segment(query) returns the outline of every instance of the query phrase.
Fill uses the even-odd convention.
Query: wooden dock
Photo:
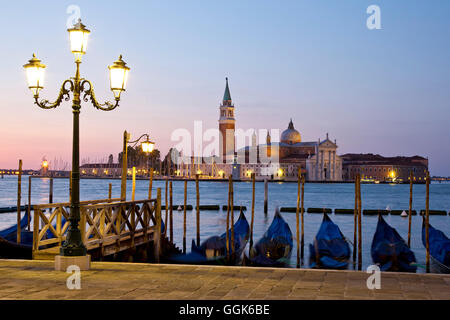
[[[175,300],[196,299],[201,300],[216,299],[295,299],[369,299],[398,300],[413,299],[429,299],[450,300],[450,275],[432,274],[381,273],[381,289],[369,290],[366,285],[369,274],[359,271],[342,271],[299,269],[205,266],[102,262],[93,262],[90,270],[81,272],[81,290],[69,290],[66,285],[69,273],[54,271],[53,262],[36,260],[0,260],[0,299],[116,299],[120,300],[139,299],[168,299]]]

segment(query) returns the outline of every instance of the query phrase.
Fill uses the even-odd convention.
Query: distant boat
[[[371,254],[374,263],[380,266],[381,271],[393,271],[412,272],[416,272],[417,266],[415,265],[416,259],[414,254],[407,245],[406,243],[396,230],[387,224],[382,215],[379,215],[377,227],[373,239],[371,247]]]
[[[250,264],[260,266],[286,266],[289,262],[293,246],[293,239],[291,230],[280,214],[278,208],[277,208],[271,225],[263,236],[252,249],[249,254],[250,255],[249,260]]]
[[[434,267],[438,272],[443,273],[450,273],[450,241],[448,237],[441,231],[432,227],[429,223],[429,242],[430,254]],[[425,219],[423,219],[422,230],[422,242],[426,249],[426,236]]]
[[[339,228],[329,217],[326,213],[324,213],[323,220],[318,232],[314,239],[314,243],[309,245],[310,251],[310,267],[315,268],[342,269],[346,269],[348,265],[348,261],[351,253],[349,245]]]
[[[227,264],[226,233],[221,234],[223,235],[210,237],[204,241],[200,246],[196,245],[194,240],[192,240],[192,249],[191,253],[184,255],[180,253],[169,258],[170,261],[178,263],[199,264]],[[234,259],[231,263],[235,263],[241,260],[242,255],[249,238],[249,224],[242,210],[241,210],[240,215],[234,226]],[[229,244],[231,249],[231,230],[229,230]]]

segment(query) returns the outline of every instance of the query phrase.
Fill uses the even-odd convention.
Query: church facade
[[[253,172],[258,180],[268,179],[281,180],[297,180],[299,169],[308,181],[342,181],[342,160],[337,154],[337,140],[331,141],[326,133],[325,140],[310,141],[304,142],[299,131],[295,129],[292,119],[289,123],[287,129],[281,133],[279,142],[273,142],[268,130],[264,144],[257,144],[256,132],[253,132],[250,145],[236,151],[235,108],[231,96],[227,77],[223,100],[219,108],[219,123],[220,139],[219,148],[222,158],[214,157],[203,159],[191,157],[191,161],[180,165],[178,171],[179,175],[192,177],[199,173],[202,177],[219,178],[227,178],[231,173],[234,179],[250,179]]]

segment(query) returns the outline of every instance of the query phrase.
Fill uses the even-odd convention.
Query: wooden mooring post
[[[362,209],[361,190],[361,180],[359,174],[358,177],[358,270],[362,270]]]
[[[302,176],[302,180],[301,187],[302,185],[301,196],[301,212],[300,210],[301,216],[301,254],[300,252],[301,258],[301,263],[303,266],[304,254],[304,196],[305,180],[305,176]]]
[[[28,198],[27,215],[28,213],[27,220],[27,230],[30,231],[31,217],[31,183],[32,177],[31,174],[28,178]]]
[[[111,202],[112,196],[112,183],[109,183],[108,193],[108,197],[110,203]]]
[[[429,237],[429,192],[430,180],[429,171],[427,171],[426,176],[426,201],[425,222],[425,228],[426,248],[426,272],[430,274],[430,258]]]
[[[408,223],[408,247],[411,247],[411,236],[412,218],[412,212],[413,194],[413,173],[411,170],[410,175],[410,187],[409,204]]]
[[[187,178],[184,182],[184,201],[183,224],[183,254],[186,254],[186,215],[187,197]]]
[[[160,263],[160,251],[161,231],[161,188],[157,188],[157,198],[155,214],[156,226],[154,241],[154,254],[156,263]]]
[[[264,213],[267,214],[268,212],[268,181],[266,178],[264,181]]]
[[[22,166],[22,161],[20,158],[19,163],[18,180],[17,199],[17,244],[20,244],[21,242],[21,227],[20,223],[21,219],[21,186]]]
[[[355,182],[354,191],[355,189],[354,206],[354,233],[353,231],[354,236],[353,241],[353,263],[354,269],[356,264],[357,250],[357,226],[358,206],[358,182],[357,184],[358,178],[358,174],[356,174],[354,184]]]
[[[164,230],[163,234],[167,236],[168,224],[168,178],[166,178],[165,181],[165,215],[164,226]]]
[[[297,250],[297,268],[301,267],[300,266],[300,206],[301,186],[301,170],[299,167],[298,172],[298,185],[297,196],[296,217],[296,230]]]
[[[228,196],[227,214],[226,219],[226,248],[227,260],[229,263],[230,259],[230,255],[229,236],[229,223],[230,211],[231,195],[232,175],[229,176]]]
[[[196,228],[197,234],[196,238],[197,242],[197,246],[200,246],[200,210],[199,206],[200,204],[199,185],[199,174],[197,174],[195,175],[196,187]]]
[[[135,201],[135,197],[136,181],[136,167],[133,166],[132,169],[132,201]]]
[[[253,246],[253,238],[254,220],[255,202],[255,175],[254,171],[251,175],[252,181],[252,200],[251,217],[250,236],[250,244],[249,248],[251,252],[251,250]]]
[[[170,242],[173,243],[173,188],[172,181],[170,181],[169,184],[169,203],[170,209],[169,208],[170,217],[169,215],[170,229]]]
[[[150,167],[149,181],[148,198],[150,201],[152,194],[152,189],[153,177],[154,171],[153,166],[151,169]]]
[[[53,202],[53,179],[54,178],[50,177],[49,184],[49,203],[52,204]]]

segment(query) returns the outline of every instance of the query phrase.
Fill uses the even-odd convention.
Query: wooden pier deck
[[[342,271],[237,267],[203,266],[102,262],[93,262],[91,270],[81,272],[81,290],[70,290],[65,286],[69,273],[54,271],[54,262],[37,260],[0,260],[0,299],[86,299],[90,300],[103,299],[169,299],[174,300],[197,299],[203,300],[212,299],[283,299],[381,299],[385,300],[402,299],[429,299],[450,300],[450,275],[430,274],[381,273],[381,290],[369,290],[365,284],[369,274],[358,271]]]

